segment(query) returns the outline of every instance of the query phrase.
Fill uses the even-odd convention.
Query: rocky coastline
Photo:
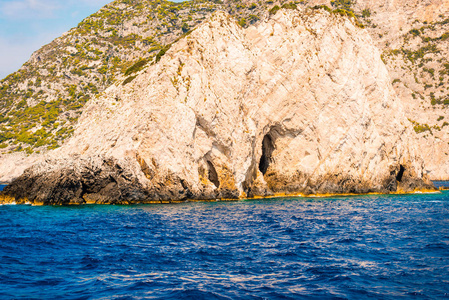
[[[97,158],[87,161],[78,161],[75,167],[48,171],[38,175],[30,169],[0,192],[0,204],[14,203],[19,204],[50,205],[114,204],[118,205],[183,203],[190,201],[234,201],[244,199],[253,199],[287,197],[315,197],[348,196],[364,194],[407,194],[419,192],[433,192],[438,191],[431,182],[411,176],[401,165],[396,169],[392,169],[389,176],[385,177],[379,186],[364,185],[349,178],[343,178],[337,174],[324,177],[316,182],[302,182],[299,177],[288,178],[284,176],[270,184],[270,188],[264,188],[253,186],[242,193],[236,188],[228,188],[220,186],[216,189],[207,191],[196,192],[190,189],[182,179],[174,175],[164,178],[164,184],[159,183],[151,189],[142,185],[132,173],[126,171],[129,167],[111,159]],[[214,182],[213,174],[208,173],[208,180]],[[99,165],[95,163],[99,161],[103,162]],[[267,176],[275,176],[274,173]]]
[[[243,28],[227,13],[217,12],[187,36],[172,45],[165,55],[150,62],[134,76],[108,88],[102,96],[87,102],[73,136],[60,148],[52,151],[11,182],[0,195],[0,202],[30,203],[43,205],[169,203],[197,200],[218,200],[297,195],[363,194],[376,193],[405,193],[436,190],[426,174],[417,139],[392,86],[388,72],[368,33],[355,25],[352,20],[322,10],[306,11],[281,9],[277,14],[255,26]]]

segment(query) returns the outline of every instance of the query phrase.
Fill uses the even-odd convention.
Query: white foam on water
[[[410,194],[439,194],[442,192],[440,191],[434,191],[430,192],[432,191],[426,192],[428,191],[424,192],[420,191],[416,191]]]

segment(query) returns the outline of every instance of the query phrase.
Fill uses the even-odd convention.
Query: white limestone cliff
[[[391,85],[391,79],[369,35],[348,19],[323,11],[281,10],[265,22],[243,29],[226,13],[218,12],[189,35],[175,43],[159,62],[151,64],[129,83],[113,85],[100,98],[91,100],[86,106],[73,136],[63,147],[52,152],[45,161],[35,164],[9,186],[4,193],[9,197],[40,203],[124,203],[266,196],[281,194],[354,193],[408,191],[432,187],[424,172],[424,166],[413,130]]]

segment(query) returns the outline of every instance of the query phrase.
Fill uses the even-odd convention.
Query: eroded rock
[[[218,12],[188,36],[174,44],[160,61],[147,67],[131,83],[112,85],[101,98],[92,100],[86,106],[73,137],[61,148],[52,152],[49,159],[33,166],[7,188],[3,194],[45,204],[90,203],[125,203],[177,201],[192,199],[231,199],[282,194],[304,194],[390,192],[434,188],[424,173],[424,164],[413,136],[412,125],[404,116],[403,109],[395,94],[387,71],[368,34],[347,19],[324,11],[310,11],[280,10],[276,15],[256,27],[242,28],[226,13]]]

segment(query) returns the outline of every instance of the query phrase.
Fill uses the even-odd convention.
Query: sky
[[[77,26],[78,23],[91,14],[97,11],[103,6],[113,0],[0,0],[0,79],[17,70],[29,59],[32,53],[70,29]]]

